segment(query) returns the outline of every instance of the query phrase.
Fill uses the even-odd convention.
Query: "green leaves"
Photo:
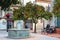
[[[15,4],[19,1],[17,0],[0,0],[0,5],[2,10],[6,10],[6,8],[10,7],[11,4]]]
[[[19,8],[20,9],[14,10],[14,16],[17,18],[14,18],[18,20],[19,19],[27,20],[25,19],[32,18],[32,20],[36,23],[38,22],[36,21],[38,18],[42,18],[49,19],[53,16],[52,15],[50,12],[46,11],[45,11],[44,7],[37,5],[35,5],[30,2],[29,2],[25,5],[27,6],[22,7],[21,5]],[[22,16],[22,14],[23,14],[23,15]]]
[[[52,13],[47,11],[44,13],[43,12],[43,16],[42,14],[43,18],[44,18],[48,20],[49,19],[52,17]]]
[[[56,16],[60,16],[60,0],[55,0],[55,5],[54,3],[53,11],[52,11]]]
[[[23,12],[24,7],[20,7],[19,9],[15,9],[13,12],[13,20],[21,20],[22,19],[23,21],[24,17],[24,16],[22,12]]]
[[[13,5],[14,4],[18,4],[18,0],[12,0]]]

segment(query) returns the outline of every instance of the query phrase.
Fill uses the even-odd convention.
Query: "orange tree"
[[[39,16],[41,18],[42,18],[42,14],[45,12],[44,7],[38,5],[34,5],[32,8],[32,14],[31,14],[33,22],[35,23],[34,32],[35,34],[36,32],[36,25],[38,21]]]
[[[52,12],[56,15],[54,16],[60,17],[60,1],[59,0],[55,0],[54,7],[53,6],[53,11]]]
[[[36,25],[38,21],[37,22],[38,18],[43,18],[48,19],[52,16],[51,15],[49,12],[45,11],[44,7],[37,5],[35,5],[30,2],[28,2],[24,7],[20,6],[19,8],[14,10],[14,11],[13,19],[16,20],[20,20],[20,19],[24,20],[24,23],[28,18],[32,18],[32,22],[36,23],[35,24],[34,31],[36,34]]]
[[[30,9],[32,6],[32,3],[28,2],[30,3],[28,3],[24,6],[21,6],[17,8],[19,9],[15,9],[13,12],[13,18],[11,19],[16,20],[23,20],[24,22],[24,26],[25,24],[27,19],[31,17],[31,14]],[[31,6],[31,7],[30,7],[30,6]]]

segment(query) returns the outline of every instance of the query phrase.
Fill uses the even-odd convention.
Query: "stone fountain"
[[[9,29],[8,32],[8,38],[26,38],[30,37],[29,34],[30,36],[29,32],[30,34],[29,29],[25,29],[24,27],[24,23],[23,20],[17,20],[16,23],[16,28]]]

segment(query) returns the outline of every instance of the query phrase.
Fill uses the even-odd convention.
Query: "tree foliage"
[[[0,0],[0,5],[2,10],[4,10],[9,7],[10,7],[11,4],[17,4],[18,2],[18,0]]]
[[[44,11],[46,12],[42,14],[42,17],[46,19],[46,20],[51,19],[52,15],[52,13],[47,11]]]
[[[49,19],[51,16],[52,18],[52,16],[51,12],[45,11],[44,7],[40,6],[35,4],[35,5],[30,2],[29,2],[25,5],[27,6],[22,7],[21,5],[19,8],[19,9],[14,10],[14,15],[18,15],[17,14],[21,16],[22,12],[23,13],[24,19],[32,18],[32,21],[33,19],[35,23],[36,19],[41,18]],[[18,18],[20,18],[19,16]]]
[[[55,0],[55,3],[53,8],[53,12],[56,16],[60,16],[60,0]]]
[[[42,18],[42,16],[41,15],[45,12],[44,7],[38,5],[34,5],[32,8],[32,12],[34,12],[30,15],[32,15],[32,18],[35,23],[37,23],[37,21],[36,21],[39,17]]]
[[[24,20],[25,18],[24,17],[23,10],[24,12],[24,7],[19,7],[19,9],[14,9],[13,14],[13,20]]]
[[[35,4],[35,5],[30,2],[29,2],[25,5],[27,6],[22,7],[24,6],[20,6],[17,10],[16,8],[13,13],[14,13],[13,18],[15,20],[24,20],[25,23],[25,20],[29,19],[27,18],[32,18],[32,19],[35,24],[35,29],[34,27],[35,31],[33,32],[36,32],[36,24],[38,20],[38,18],[41,18],[50,19],[51,15],[52,16],[50,12],[46,11],[45,11],[44,7],[40,6]]]

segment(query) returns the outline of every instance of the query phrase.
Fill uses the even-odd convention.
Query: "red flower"
[[[9,12],[8,14],[7,12],[6,16],[10,16]]]

